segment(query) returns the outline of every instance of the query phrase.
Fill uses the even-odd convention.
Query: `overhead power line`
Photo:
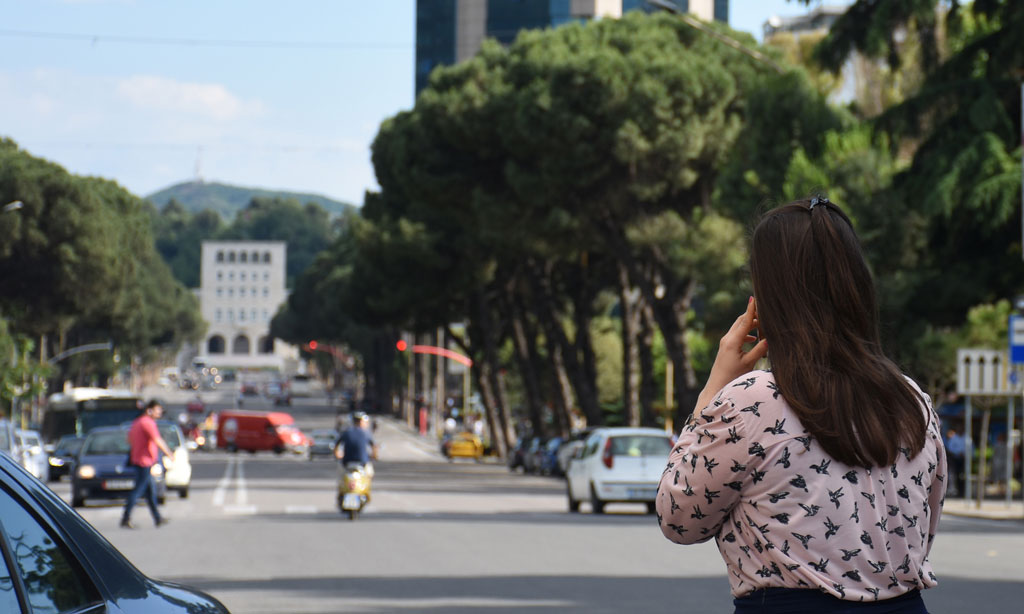
[[[333,145],[294,145],[269,143],[265,144],[212,144],[157,142],[112,142],[90,141],[62,141],[33,141],[32,146],[37,147],[56,147],[90,149],[118,149],[157,150],[161,149],[193,151],[197,149],[217,151],[251,151],[256,150],[289,153],[344,153],[353,151],[352,147]]]
[[[410,49],[415,46],[411,43],[381,43],[367,42],[247,40],[187,38],[73,33],[0,29],[0,37],[80,41],[96,45],[102,43],[177,46],[293,49],[365,49],[369,50]]]

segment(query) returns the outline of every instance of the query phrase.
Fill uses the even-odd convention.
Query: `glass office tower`
[[[605,10],[614,16],[634,10],[654,11],[659,10],[644,0],[622,0],[610,3],[606,0],[417,0],[416,15],[416,58],[415,73],[417,94],[427,85],[430,73],[437,66],[450,65],[472,56],[479,48],[480,41],[485,37],[492,37],[504,44],[510,44],[521,30],[560,26],[568,22],[585,20]],[[728,0],[713,0],[713,19],[725,22],[728,20]],[[711,0],[700,0],[703,9],[693,6],[699,13],[709,13],[712,6]],[[670,0],[682,10],[691,10],[691,0]],[[707,20],[711,14],[699,15]]]

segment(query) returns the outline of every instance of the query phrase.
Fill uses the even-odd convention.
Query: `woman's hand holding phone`
[[[767,354],[767,341],[751,334],[758,326],[755,300],[751,296],[746,311],[738,317],[729,330],[720,340],[719,350],[705,386],[698,398],[695,412],[706,407],[722,387],[738,377],[752,370],[757,362]],[[745,350],[744,346],[750,343],[755,343],[749,350]]]

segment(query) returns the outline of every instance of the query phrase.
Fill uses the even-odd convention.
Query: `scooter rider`
[[[342,433],[335,445],[335,455],[341,462],[342,468],[351,463],[361,464],[370,477],[374,474],[371,460],[376,460],[378,450],[369,428],[370,422],[369,416],[363,412],[354,412],[353,417],[353,425]]]

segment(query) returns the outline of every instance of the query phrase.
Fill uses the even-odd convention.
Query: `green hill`
[[[189,212],[194,213],[207,209],[217,212],[227,221],[233,220],[236,212],[246,207],[254,197],[266,197],[298,200],[302,205],[312,201],[324,208],[333,218],[349,211],[354,211],[356,207],[348,203],[330,199],[321,195],[232,186],[226,184],[198,182],[193,181],[177,184],[166,188],[145,197],[159,208],[163,208],[172,198],[181,203]]]

